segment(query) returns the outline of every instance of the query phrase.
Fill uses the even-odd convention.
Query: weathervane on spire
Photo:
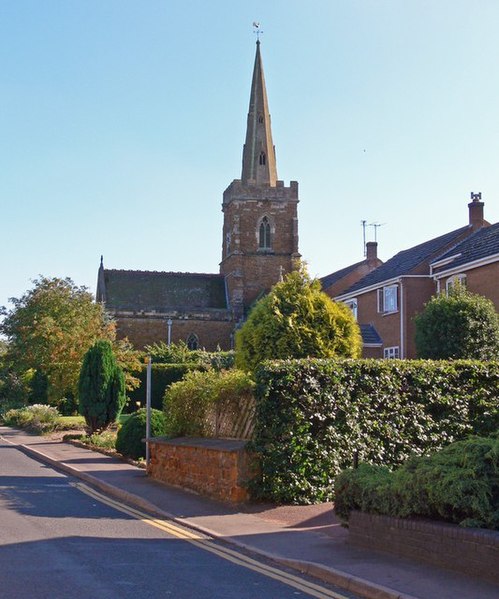
[[[259,37],[262,32],[263,34],[263,32],[260,28],[260,23],[255,21],[253,23],[254,32],[257,36],[257,42],[259,42]]]

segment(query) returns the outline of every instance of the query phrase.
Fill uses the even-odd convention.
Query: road
[[[80,482],[34,460],[0,439],[0,599],[101,599],[194,598],[283,599],[304,597],[333,598],[352,597],[342,591],[337,591],[232,549],[226,545],[165,520],[158,520],[99,494]]]

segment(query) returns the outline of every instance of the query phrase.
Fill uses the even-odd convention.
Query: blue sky
[[[101,253],[107,268],[205,272],[218,272],[222,239],[221,195],[233,178],[239,178],[255,46],[252,21],[259,20],[279,179],[300,181],[300,250],[312,274],[322,276],[363,258],[361,219],[384,224],[378,230],[379,254],[384,260],[401,250],[467,223],[469,193],[482,191],[487,219],[499,222],[499,2],[495,0],[311,0],[270,0],[249,2],[186,0],[0,0],[0,197],[3,250],[0,259],[0,306],[21,295],[38,275],[67,276],[94,291]]]

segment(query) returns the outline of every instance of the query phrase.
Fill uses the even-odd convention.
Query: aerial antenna
[[[362,219],[361,224],[363,231],[363,254],[365,258],[366,256],[366,231],[367,221]]]
[[[260,22],[254,21],[253,23],[254,33],[256,34],[257,38],[257,42],[259,42],[259,38],[261,33],[263,33],[263,32],[260,28]]]
[[[374,241],[377,242],[377,229],[380,227],[385,225],[387,223],[381,223],[373,222],[375,223],[371,223],[367,226],[370,226],[374,228]]]

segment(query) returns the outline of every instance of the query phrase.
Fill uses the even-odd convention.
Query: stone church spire
[[[269,112],[263,68],[260,50],[260,41],[257,41],[250,100],[247,124],[246,141],[243,149],[242,180],[243,184],[276,187],[277,178],[276,161],[271,129],[271,121]]]

